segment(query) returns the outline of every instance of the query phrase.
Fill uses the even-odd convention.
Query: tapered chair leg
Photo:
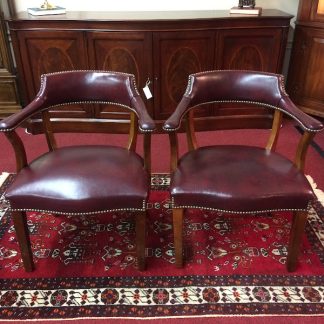
[[[145,246],[146,226],[146,213],[148,212],[138,212],[137,211],[135,223],[136,222],[135,226],[136,236],[136,249],[138,265],[138,269],[141,270],[145,270],[146,266],[145,257]]]
[[[306,211],[296,211],[298,212],[294,212],[293,216],[292,225],[290,233],[290,237],[288,250],[287,265],[287,269],[290,273],[291,272],[296,270],[298,256],[301,243],[301,240],[304,232],[305,226],[307,220],[308,212]]]
[[[20,249],[23,263],[25,270],[25,271],[30,272],[34,269],[33,258],[28,228],[26,212],[14,211],[12,211],[12,217],[16,234]]]
[[[173,227],[174,237],[175,257],[175,264],[177,268],[182,268],[183,266],[183,221],[184,209],[173,208]]]

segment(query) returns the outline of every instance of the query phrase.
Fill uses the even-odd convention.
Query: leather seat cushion
[[[171,194],[174,200],[175,206],[187,206],[204,207],[228,211],[244,212],[251,211],[261,211],[281,209],[306,209],[308,204],[314,197],[313,191],[304,174],[295,168],[292,162],[277,153],[268,151],[262,148],[231,145],[215,146],[203,147],[187,153],[179,160],[178,167],[171,179]]]
[[[149,176],[143,166],[143,159],[138,155],[123,148],[108,146],[73,146],[60,148],[52,152],[47,153],[35,160],[27,167],[21,170],[6,192],[6,198],[10,203],[12,209],[20,209],[45,210],[60,213],[84,213],[95,212],[113,209],[132,208],[143,209],[143,201],[147,198],[149,187]]]

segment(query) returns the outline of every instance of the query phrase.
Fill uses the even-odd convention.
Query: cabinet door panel
[[[147,109],[151,112],[153,111],[153,107],[150,101],[144,99],[143,89],[147,80],[151,78],[152,74],[152,55],[151,57],[152,48],[151,33],[139,32],[89,32],[87,37],[88,41],[89,59],[89,66],[93,69],[100,69],[130,73],[135,75],[136,82],[142,97],[146,102]],[[120,111],[120,109],[109,108],[109,110],[104,110],[101,106],[96,106],[96,117],[107,115],[108,111]],[[118,116],[122,118],[122,113]]]
[[[9,115],[21,109],[19,102],[19,96],[16,79],[10,48],[7,32],[6,26],[3,20],[2,6],[0,2],[0,119]]]
[[[314,113],[315,115],[324,116],[324,93],[323,89],[324,79],[324,30],[309,28],[298,27],[296,29],[295,40],[290,65],[288,83],[288,91],[294,101],[304,110],[309,113]]]
[[[46,31],[42,32],[38,31],[23,31],[18,34],[18,40],[20,48],[21,61],[23,62],[24,76],[24,83],[26,87],[27,102],[33,99],[39,89],[40,83],[40,78],[41,74],[67,70],[83,69],[87,68],[85,53],[85,49],[82,32],[64,31]]]
[[[154,91],[155,119],[165,119],[169,117],[182,97],[186,88],[189,74],[212,69],[213,56],[214,50],[214,32],[204,31],[187,31],[183,32],[165,32],[155,33],[153,39],[154,44],[153,48],[154,62]],[[202,108],[201,115],[208,115],[208,108]]]
[[[280,56],[282,34],[280,29],[243,29],[236,30],[236,29],[219,31],[217,39],[217,55],[215,65],[218,69],[233,69],[252,70],[272,72],[279,72],[281,68],[278,63]]]
[[[279,72],[281,68],[281,61],[280,57],[282,34],[281,30],[277,28],[264,29],[260,28],[256,29],[250,29],[245,28],[237,30],[227,30],[219,31],[217,39],[218,50],[215,65],[217,69],[250,70],[272,72]],[[260,119],[263,115],[271,121],[271,114],[268,109],[252,106],[240,104],[233,104],[229,105],[220,105],[216,111],[212,114],[216,116],[233,115],[238,115],[247,117],[253,119]]]
[[[309,45],[306,50],[309,50],[309,56],[307,70],[304,81],[304,97],[312,98],[312,100],[324,102],[324,93],[323,89],[324,79],[324,59],[323,61],[324,53],[324,31],[323,30],[319,31],[315,31],[308,39]]]

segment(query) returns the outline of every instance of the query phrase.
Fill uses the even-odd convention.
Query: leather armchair
[[[32,271],[34,267],[27,222],[26,212],[31,211],[48,212],[57,215],[90,215],[115,211],[129,211],[135,214],[136,222],[136,239],[138,266],[141,270],[145,268],[145,233],[146,205],[150,184],[150,134],[155,128],[155,124],[148,114],[136,87],[134,76],[129,74],[104,71],[67,71],[42,75],[40,89],[34,100],[19,112],[8,117],[0,122],[0,131],[4,133],[12,144],[16,156],[17,166],[17,175],[5,192],[5,198],[9,204],[25,270]],[[50,115],[50,109],[73,109],[73,104],[96,104],[118,107],[130,112],[128,148],[124,148],[111,145],[89,145],[69,146],[58,148],[55,139],[55,132],[66,130],[70,132],[74,131],[73,124],[64,129],[64,121]],[[44,132],[50,150],[28,164],[24,144],[15,130],[24,124],[32,117],[41,118]],[[110,124],[103,119],[86,119],[84,128],[77,131],[92,132],[112,132],[116,127],[116,123]],[[145,162],[135,151],[138,128],[144,135]]]
[[[190,75],[186,91],[175,111],[165,123],[163,127],[169,134],[171,149],[171,192],[173,215],[175,254],[177,267],[183,267],[183,256],[182,227],[185,208],[200,208],[234,214],[263,213],[269,213],[277,211],[290,211],[294,214],[288,250],[287,266],[288,272],[296,269],[299,246],[307,217],[307,211],[314,196],[312,189],[303,172],[307,148],[316,133],[323,129],[323,125],[318,121],[307,115],[295,106],[285,91],[283,76],[275,74],[249,71],[210,71]],[[243,103],[268,108],[274,111],[273,125],[266,148],[238,145],[219,145],[204,147],[198,147],[194,127],[194,111],[206,104],[213,103]],[[295,160],[291,161],[275,151],[283,114],[293,118],[304,131],[297,148]],[[177,131],[180,127],[183,120],[185,122],[189,151],[178,160],[178,148]]]

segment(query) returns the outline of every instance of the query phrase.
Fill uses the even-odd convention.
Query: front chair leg
[[[138,264],[138,269],[142,271],[143,269],[144,271],[146,266],[145,259],[145,246],[146,226],[146,211],[142,212],[137,212],[136,217],[135,223],[136,222],[135,228],[136,234],[136,249]]]
[[[173,227],[174,237],[175,257],[175,264],[177,268],[182,268],[183,266],[183,221],[184,209],[173,208]]]
[[[33,258],[30,240],[28,227],[27,223],[27,219],[26,212],[14,211],[12,211],[12,217],[16,234],[20,249],[23,263],[25,270],[25,271],[30,272],[34,269]]]
[[[289,245],[288,250],[287,265],[287,269],[290,273],[291,272],[296,270],[298,256],[301,243],[301,240],[304,232],[305,226],[307,220],[308,212],[306,211],[297,211],[293,213],[292,227],[291,225],[291,227]]]

